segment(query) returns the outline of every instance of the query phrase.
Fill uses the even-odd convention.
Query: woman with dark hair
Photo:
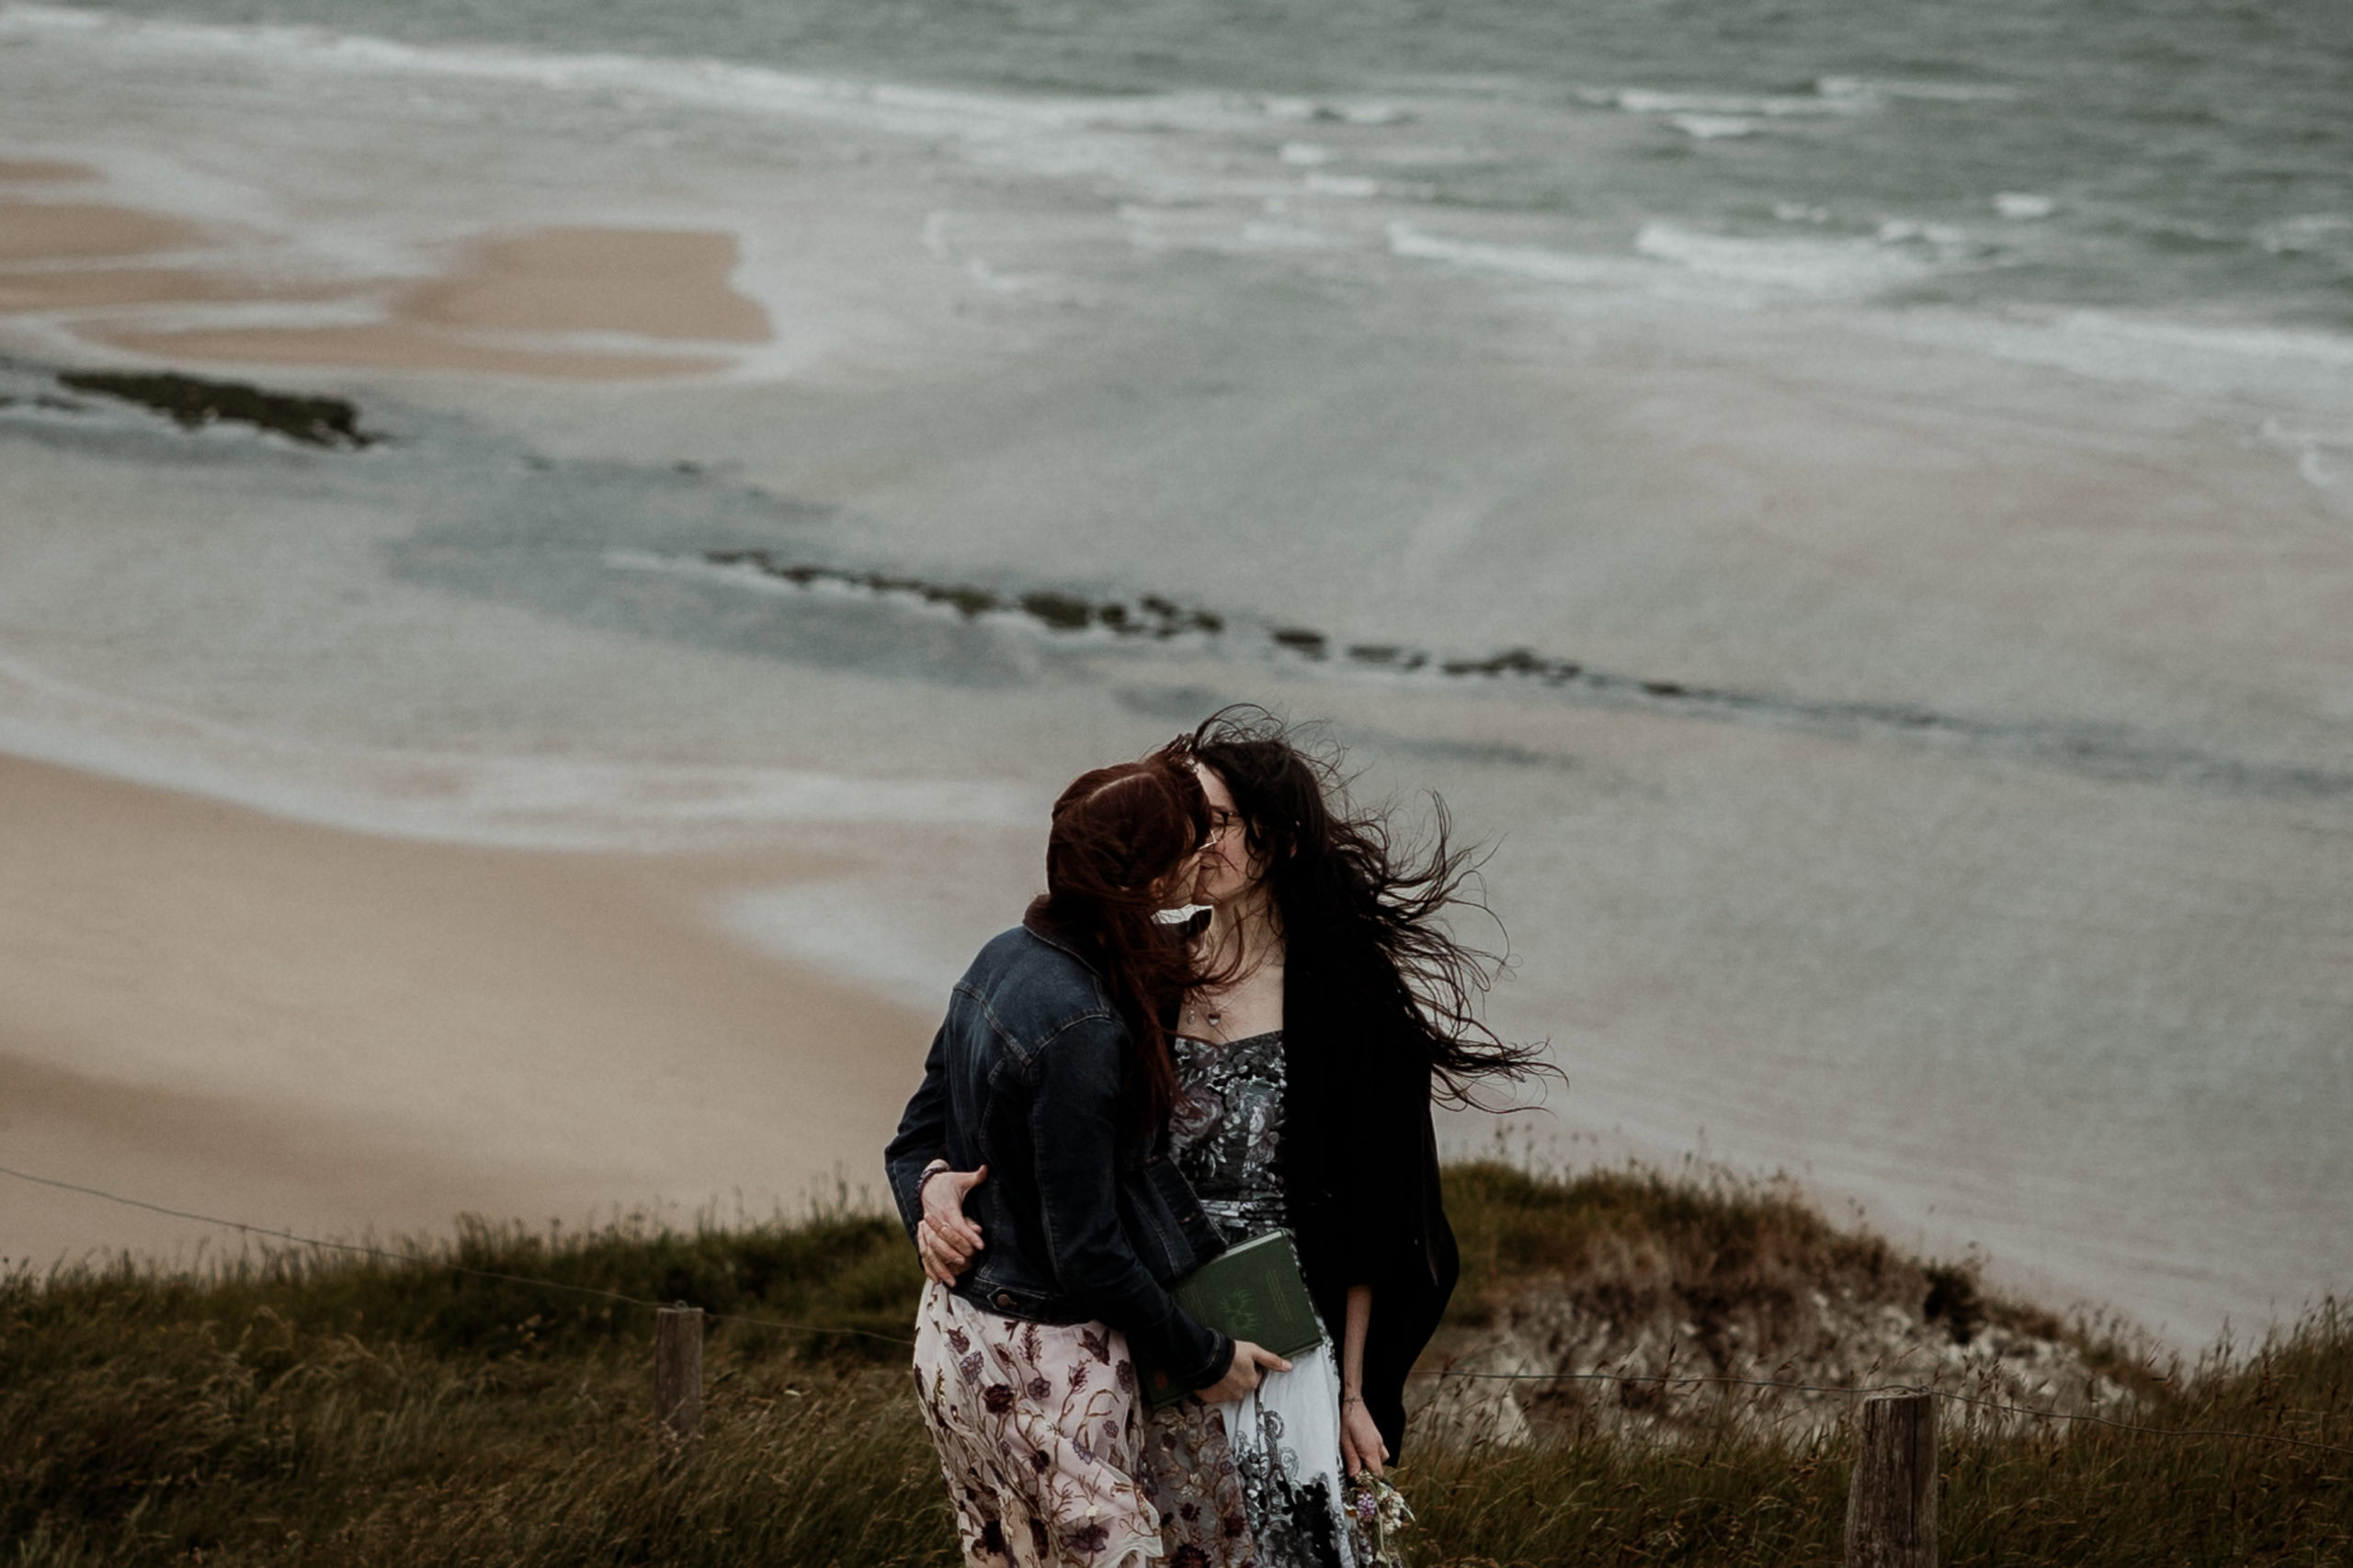
[[[1381,1474],[1403,1444],[1404,1378],[1439,1321],[1457,1276],[1457,1251],[1442,1209],[1432,1098],[1465,1103],[1481,1079],[1551,1072],[1535,1047],[1503,1043],[1474,1013],[1493,964],[1441,924],[1448,910],[1466,905],[1467,853],[1449,846],[1442,804],[1433,842],[1418,855],[1398,846],[1383,816],[1352,808],[1332,756],[1313,752],[1263,710],[1241,708],[1213,715],[1188,742],[1211,822],[1194,895],[1213,911],[1193,949],[1197,977],[1178,1012],[1171,1051],[1177,1086],[1169,1127],[1173,1158],[1229,1243],[1277,1227],[1290,1233],[1331,1345],[1239,1399],[1185,1401],[1152,1416],[1150,1483],[1173,1564],[1192,1568],[1386,1563],[1381,1490],[1355,1481]],[[964,1240],[942,1233],[928,1239],[927,1267],[953,1268]],[[1229,1528],[1238,1501],[1247,1531]]]
[[[1166,1287],[1225,1245],[1181,1176],[1157,1148],[1175,1090],[1165,1023],[1199,976],[1180,934],[1159,916],[1188,895],[1210,823],[1200,779],[1181,746],[1080,777],[1055,803],[1047,857],[1047,889],[1017,926],[989,942],[960,982],[885,1161],[894,1198],[912,1235],[926,1229],[926,1187],[954,1193],[947,1210],[970,1244],[989,1238],[984,1258],[961,1278],[935,1275],[921,1301],[914,1361],[920,1407],[943,1464],[967,1563],[1045,1568],[1141,1568],[1162,1558],[1160,1518],[1144,1494],[1141,1410],[1131,1347],[1214,1401],[1239,1399],[1286,1361],[1200,1324],[1172,1300]]]

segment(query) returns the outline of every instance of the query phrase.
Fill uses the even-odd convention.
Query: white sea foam
[[[2353,450],[2353,335],[2250,325],[2227,325],[2092,311],[1984,312],[1915,311],[1885,324],[1904,335],[2019,362],[2044,366],[2098,381],[2126,384],[2243,417],[2281,420],[2321,445],[2304,472],[2316,483],[2338,471],[2328,451]]]
[[[1404,123],[1412,117],[1399,106],[1377,102],[1349,103],[1293,97],[1275,96],[1258,99],[1259,109],[1266,117],[1287,121],[1330,121],[1362,126],[1382,126]]]
[[[2257,242],[2267,250],[2275,254],[2353,252],[2353,214],[2314,213],[2300,214],[2265,226],[2256,232]]]
[[[1637,259],[1499,244],[1431,234],[1405,222],[1393,222],[1387,228],[1392,254],[1536,281],[1603,289],[1634,288],[1668,295],[1690,294],[1697,285],[1676,280],[1693,278],[1770,292],[1745,299],[1716,288],[1708,296],[1721,304],[1742,305],[1777,294],[1813,297],[1862,296],[1916,278],[1931,266],[1910,247],[1866,239],[1753,239],[1699,233],[1657,221],[1643,225],[1634,239]]]
[[[1862,106],[1853,98],[1813,96],[1754,96],[1660,91],[1640,88],[1620,88],[1608,93],[1607,100],[1626,112],[1667,116],[1685,115],[1773,119],[1855,113]]]
[[[1241,132],[1259,121],[1259,109],[1229,95],[1210,92],[1085,97],[966,91],[815,75],[703,59],[537,51],[500,46],[418,45],[288,25],[228,26],[124,17],[51,6],[19,5],[0,9],[0,41],[100,40],[119,51],[182,62],[205,56],[255,62],[275,72],[306,72],[318,76],[412,76],[571,94],[614,95],[706,110],[792,118],[953,143],[976,159],[1010,161],[1048,175],[1125,168],[1137,159],[1131,135],[1171,130]],[[1313,106],[1305,118],[1378,126],[1404,118],[1384,106]]]
[[[1243,214],[1224,207],[1155,208],[1130,202],[1118,210],[1132,246],[1145,252],[1195,251],[1238,256],[1327,250],[1341,243],[1341,235],[1310,224]],[[1284,199],[1298,194],[1300,187],[1285,186],[1263,199],[1260,211],[1279,214],[1288,210]]]
[[[1876,239],[1882,245],[1900,244],[1920,242],[1935,246],[1950,247],[1964,244],[1968,238],[1965,231],[1950,226],[1903,219],[1889,219],[1881,222],[1876,232]]]
[[[2040,220],[2048,217],[2055,210],[2056,204],[2052,198],[2039,194],[2017,192],[1999,192],[1993,197],[1992,203],[1996,212],[2004,218],[2023,221]]]
[[[1816,84],[1818,93],[1825,98],[1847,101],[1877,97],[1953,103],[1996,103],[2013,101],[2022,96],[2017,87],[1997,84],[1981,84],[1867,78],[1847,75],[1834,75],[1822,78]]]
[[[1736,116],[1693,114],[1678,114],[1669,117],[1670,122],[1698,141],[1734,139],[1751,135],[1759,129],[1759,121],[1751,118]]]
[[[2278,417],[2263,420],[2259,430],[2265,439],[2294,454],[2300,475],[2311,485],[2335,498],[2353,503],[2353,426],[2328,432]]]
[[[1591,287],[1641,287],[1654,279],[1653,268],[1616,256],[1565,253],[1532,247],[1503,245],[1430,234],[1404,222],[1392,222],[1387,229],[1390,250],[1398,256],[1452,264],[1462,267],[1530,280]]]
[[[1919,258],[1893,246],[1870,240],[1747,238],[1699,233],[1658,221],[1643,225],[1634,244],[1639,254],[1716,279],[1811,295],[1863,294],[1913,280],[1928,269]]]
[[[2078,310],[2055,316],[2052,324],[2062,333],[2085,340],[2150,346],[2227,359],[2302,363],[2353,371],[2353,335],[2253,326],[2222,326]]]

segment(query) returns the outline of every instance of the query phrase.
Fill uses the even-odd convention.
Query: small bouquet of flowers
[[[1415,1517],[1400,1493],[1383,1478],[1364,1468],[1349,1480],[1346,1502],[1350,1520],[1363,1546],[1361,1559],[1369,1568],[1406,1568],[1398,1537]]]

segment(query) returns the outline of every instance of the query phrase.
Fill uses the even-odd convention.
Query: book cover
[[[1236,1244],[1179,1281],[1170,1291],[1176,1302],[1201,1322],[1239,1340],[1250,1341],[1289,1359],[1322,1345],[1322,1332],[1289,1236],[1275,1230]],[[1158,1369],[1138,1363],[1142,1386],[1153,1407],[1168,1405],[1194,1392]]]

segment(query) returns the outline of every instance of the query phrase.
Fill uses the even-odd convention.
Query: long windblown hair
[[[1047,892],[1032,903],[1029,920],[1080,948],[1096,968],[1130,1033],[1129,1057],[1124,1066],[1123,1108],[1134,1134],[1152,1139],[1164,1123],[1177,1091],[1165,1026],[1199,977],[1182,931],[1160,919],[1164,897],[1186,893],[1165,882],[1206,840],[1211,813],[1188,749],[1181,741],[1134,762],[1090,770],[1069,785],[1053,805],[1047,856]]]
[[[1468,1106],[1482,1079],[1557,1075],[1539,1043],[1506,1042],[1479,1017],[1478,1004],[1507,960],[1458,938],[1445,919],[1449,911],[1483,916],[1502,930],[1477,888],[1478,851],[1450,842],[1451,824],[1443,801],[1433,796],[1435,827],[1427,845],[1401,844],[1385,813],[1351,803],[1335,748],[1307,743],[1300,731],[1254,705],[1236,705],[1213,713],[1191,736],[1187,747],[1198,763],[1214,770],[1231,792],[1248,848],[1262,858],[1274,916],[1288,949],[1295,955],[1324,954],[1349,960],[1348,972],[1372,976],[1414,1024],[1412,1033],[1427,1051],[1440,1100]]]

